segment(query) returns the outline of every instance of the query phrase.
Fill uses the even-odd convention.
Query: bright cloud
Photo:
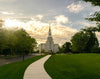
[[[50,24],[39,21],[34,21],[36,20],[28,22],[27,23],[25,28],[28,33],[33,37],[36,38],[36,39],[38,42],[39,43],[45,42],[47,38],[48,35],[49,25]],[[56,24],[53,26],[51,25],[52,34],[54,39],[54,42],[60,44],[60,45],[66,42],[66,41],[70,41],[70,40],[72,36],[73,35],[78,31],[75,29],[73,29],[69,27],[61,25],[60,26]]]
[[[60,15],[55,17],[57,23],[59,24],[64,23],[68,23],[68,17],[65,17],[64,15]]]
[[[80,24],[87,27],[94,26],[96,26],[96,23],[95,23],[83,22],[84,21],[78,23]]]
[[[49,25],[50,24],[39,21],[35,20],[31,21],[29,21],[26,23],[21,22],[16,20],[12,20],[8,19],[10,20],[5,20],[5,24],[4,27],[7,28],[14,28],[15,29],[14,25],[15,26],[19,28],[24,28],[25,29],[27,33],[29,33],[30,36],[34,38],[36,38],[36,39],[38,43],[42,43],[46,41],[47,39],[49,27]],[[75,29],[73,29],[67,26],[59,25],[55,24],[54,26],[51,25],[52,34],[54,39],[54,42],[60,44],[60,45],[66,42],[66,41],[70,41],[70,40],[72,36],[73,35],[78,31]]]
[[[7,15],[12,15],[16,13],[11,12],[1,12],[2,14]]]
[[[40,21],[43,17],[43,15],[37,15],[36,17],[40,19]]]
[[[67,6],[67,7],[71,13],[72,12],[77,13],[83,10],[85,8],[80,4],[76,4],[72,3],[72,4]]]
[[[40,24],[37,24],[37,26],[33,25],[35,24],[34,22],[36,21],[32,22],[33,21],[29,22],[27,28],[26,26],[26,31],[33,37],[37,39],[38,43],[41,43],[46,41],[48,35],[49,25],[50,24],[38,22],[35,22]],[[54,40],[54,42],[60,44],[60,45],[66,42],[66,41],[70,41],[70,40],[72,36],[73,35],[78,31],[75,29],[69,28],[71,27],[64,26],[54,25],[56,26],[51,26],[52,33]]]
[[[15,19],[13,20],[9,19],[5,19],[5,21],[3,27],[6,28],[10,29],[19,28],[24,28],[24,23],[19,21]]]

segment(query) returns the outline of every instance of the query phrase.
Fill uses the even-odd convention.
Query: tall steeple
[[[48,37],[52,37],[51,30],[50,24],[49,23],[49,28]]]
[[[46,43],[47,48],[48,52],[52,52],[54,49],[53,50],[54,44],[51,32],[51,27],[49,23],[49,28],[48,37]]]
[[[46,43],[43,43],[39,45],[39,52],[41,52],[43,48],[45,51],[45,52],[49,52],[53,53],[54,52],[58,52],[60,50],[58,49],[59,45],[58,44],[54,44],[54,42],[52,36],[51,27],[49,23],[48,35]]]

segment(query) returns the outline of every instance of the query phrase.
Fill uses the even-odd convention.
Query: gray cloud
[[[82,1],[80,2],[81,1],[65,0],[0,0],[0,15],[0,19],[15,19],[19,21],[24,25],[20,27],[22,27],[25,28],[29,34],[37,39],[37,41],[41,42],[45,42],[48,32],[48,23],[54,23],[53,28],[52,26],[52,31],[55,42],[63,44],[61,43],[63,43],[70,40],[72,35],[74,35],[77,31],[78,30],[85,27],[86,25],[90,26],[91,24],[94,25],[83,18],[91,16],[90,15],[90,13],[94,13],[96,11],[100,11],[100,7],[95,7],[90,4],[92,3],[86,3]],[[58,15],[63,15],[63,16],[68,18],[68,22],[67,19],[65,22],[58,24],[57,23],[55,19],[56,16],[60,16]],[[81,6],[77,6],[77,10],[73,10],[75,11],[79,11],[76,13],[70,12],[68,8],[65,8],[70,5],[72,4],[77,5],[79,4]],[[7,15],[1,14],[1,12],[16,13],[12,15]],[[43,15],[43,18],[40,17],[42,16],[38,16],[42,19],[40,21],[39,18],[36,18],[37,15]],[[34,18],[33,21],[30,19]]]

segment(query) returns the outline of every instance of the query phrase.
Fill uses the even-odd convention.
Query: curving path
[[[24,79],[52,79],[47,73],[44,68],[44,64],[46,61],[51,55],[48,55],[38,60],[30,65],[29,65],[24,74]]]

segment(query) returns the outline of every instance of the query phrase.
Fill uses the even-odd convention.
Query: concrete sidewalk
[[[44,68],[44,64],[46,61],[51,55],[48,55],[38,60],[30,65],[29,65],[24,74],[24,79],[52,79],[47,73]]]

